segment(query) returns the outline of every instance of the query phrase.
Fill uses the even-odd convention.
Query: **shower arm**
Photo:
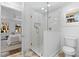
[[[48,12],[49,14],[48,9],[48,5],[49,3],[47,1],[47,32],[49,30],[48,25]]]

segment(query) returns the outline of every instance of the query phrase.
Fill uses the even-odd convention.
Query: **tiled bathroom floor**
[[[25,57],[39,57],[36,53],[31,50],[30,50],[26,53]],[[21,52],[14,54],[7,57],[22,57],[22,56]]]
[[[36,53],[31,50],[30,50],[26,53],[25,57],[39,57]],[[7,57],[22,57],[21,52],[14,54]],[[64,57],[64,55],[63,51],[60,51],[58,55],[55,57]]]
[[[21,52],[18,52],[18,53],[11,55],[7,56],[10,57],[22,57]]]
[[[39,57],[36,53],[31,50],[30,50],[27,52],[25,57]]]
[[[58,54],[57,58],[58,57],[64,57],[64,52],[61,50]]]

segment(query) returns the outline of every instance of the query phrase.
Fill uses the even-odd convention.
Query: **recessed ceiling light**
[[[49,7],[52,5],[48,4],[48,8]]]
[[[41,8],[41,10],[44,10],[44,8]]]
[[[47,12],[47,9],[44,11]]]

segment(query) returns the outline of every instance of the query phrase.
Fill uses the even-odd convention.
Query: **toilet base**
[[[65,54],[65,57],[74,57],[71,55]]]

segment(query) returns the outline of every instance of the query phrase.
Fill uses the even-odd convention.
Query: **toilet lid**
[[[63,48],[64,51],[72,53],[73,52],[75,52],[75,49],[71,47],[65,46]]]

